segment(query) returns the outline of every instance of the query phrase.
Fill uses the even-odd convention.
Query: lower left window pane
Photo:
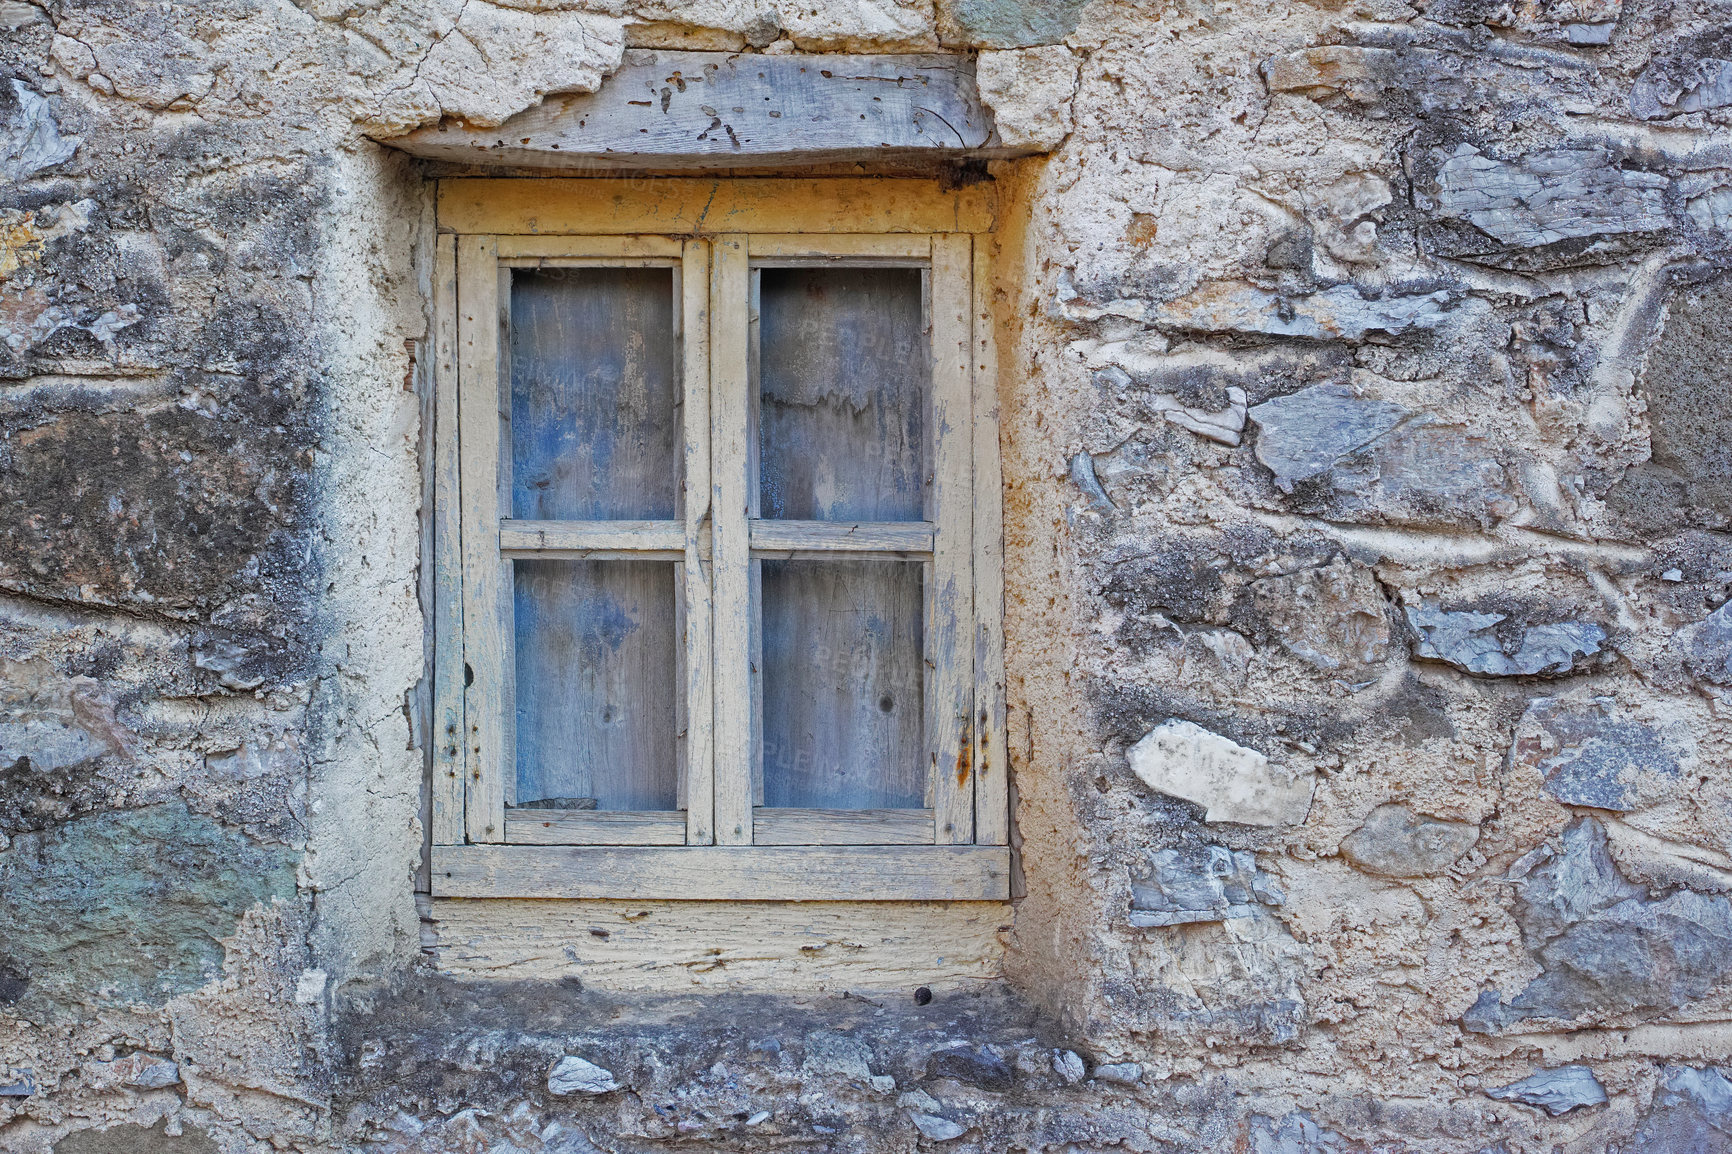
[[[566,561],[516,560],[514,566],[516,806],[576,810],[675,810],[679,803],[679,629],[673,563],[650,561]]]

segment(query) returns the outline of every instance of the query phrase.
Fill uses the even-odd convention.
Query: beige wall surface
[[[0,1150],[26,1152],[834,1150],[1396,1152],[1732,1150],[1732,537],[1732,40],[1724,7],[1639,0],[1273,2],[622,0],[228,0],[205,4],[0,0],[0,1029]],[[990,210],[992,275],[976,298],[995,323],[1002,492],[1013,887],[1009,903],[435,900],[425,870],[435,732],[429,676],[439,340],[441,213],[538,212],[527,174],[491,202],[476,170],[417,161],[388,142],[441,122],[478,131],[675,50],[777,55],[951,53],[967,58],[1005,160],[745,172],[824,181],[869,214],[878,177],[934,174]],[[703,229],[711,176],[682,170],[677,234]],[[619,173],[611,220],[677,178]],[[441,205],[435,182],[457,175],[468,201]]]

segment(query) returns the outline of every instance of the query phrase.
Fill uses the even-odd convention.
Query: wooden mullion
[[[933,815],[931,809],[892,809],[846,810],[782,808],[776,809],[760,808],[754,814],[755,845],[933,845]]]
[[[664,264],[682,257],[682,241],[673,237],[647,235],[600,236],[501,236],[496,238],[498,254],[501,260],[516,262],[524,260],[617,260],[654,259]]]
[[[814,556],[836,558],[846,557],[925,558],[932,553],[935,526],[928,522],[893,522],[867,523],[767,520],[754,519],[749,524],[752,554],[757,557]]]
[[[1006,694],[1004,669],[1003,606],[1004,601],[1002,483],[999,437],[998,365],[994,333],[990,255],[991,237],[980,235],[973,241],[973,468],[974,663],[975,689],[974,711],[975,843],[1001,845],[1009,844],[1008,751],[1006,735]]]
[[[687,840],[687,819],[677,811],[569,811],[529,808],[509,808],[506,812],[507,843],[518,845],[684,845]]]
[[[1006,847],[963,845],[791,847],[761,846],[689,846],[649,847],[469,845],[433,847],[432,881],[434,896],[453,898],[594,899],[728,901],[1005,901],[1009,892],[1009,852]]]
[[[933,465],[933,518],[936,528],[927,599],[926,650],[928,672],[926,745],[929,759],[937,842],[960,845],[974,841],[974,790],[972,725],[973,687],[972,479],[971,292],[972,246],[967,234],[945,234],[934,237],[930,294],[932,381],[931,449]]]
[[[505,520],[500,523],[498,539],[501,552],[508,556],[521,556],[545,559],[627,559],[680,561],[685,559],[688,527],[684,521],[549,521]]]
[[[434,844],[460,844],[464,839],[464,749],[467,743],[464,719],[462,545],[459,470],[457,264],[456,237],[444,234],[438,238],[435,260],[434,477],[433,543],[434,584],[433,723],[432,730],[431,839]]]
[[[749,378],[748,363],[749,282],[745,237],[724,234],[713,241],[710,284],[711,383],[711,477],[714,563],[713,604],[715,799],[715,842],[719,845],[749,845],[752,841],[751,779],[752,775],[751,672],[752,607],[748,518],[752,484],[748,439]]]
[[[506,732],[505,723],[506,630],[509,602],[506,584],[509,562],[502,560],[498,548],[501,393],[499,374],[499,276],[493,237],[465,236],[458,241],[459,369],[461,465],[465,717],[465,829],[470,842],[498,842],[504,838]]]
[[[687,844],[708,845],[715,843],[715,767],[713,625],[712,585],[713,577],[710,366],[710,244],[706,241],[687,241],[683,247],[682,296],[684,420],[683,553],[686,696],[685,765],[686,772]]]

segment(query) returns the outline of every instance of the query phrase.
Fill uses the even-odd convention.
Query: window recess
[[[445,738],[435,755],[434,894],[452,897],[584,897],[794,900],[1002,900],[1009,890],[1004,764],[998,468],[983,234],[954,228],[989,217],[978,190],[945,193],[922,181],[674,181],[639,205],[609,181],[453,181],[441,190],[441,216],[477,229],[441,236],[434,687]],[[639,232],[643,218],[680,218],[691,185],[705,184],[730,231]],[[848,209],[876,185],[901,208],[888,219]],[[520,184],[546,189],[549,203],[525,212]],[[592,230],[534,233],[551,217]],[[489,213],[487,185],[506,188]]]

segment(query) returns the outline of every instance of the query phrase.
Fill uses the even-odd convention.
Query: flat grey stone
[[[1678,632],[1677,638],[1683,650],[1685,665],[1694,676],[1717,685],[1732,685],[1732,601],[1717,609],[1703,620]]]
[[[28,1097],[36,1094],[36,1088],[33,1069],[13,1067],[0,1074],[0,1097]]]
[[[1132,877],[1129,924],[1135,927],[1160,927],[1252,916],[1258,905],[1280,906],[1282,897],[1266,875],[1257,870],[1254,855],[1214,844],[1163,849],[1148,855],[1146,870]]]
[[[1257,426],[1256,458],[1273,472],[1278,489],[1291,493],[1295,482],[1323,475],[1338,462],[1377,440],[1410,414],[1408,410],[1398,405],[1359,396],[1343,385],[1318,385],[1287,396],[1275,398],[1248,409],[1249,420]]]
[[[1620,717],[1609,697],[1580,704],[1569,704],[1550,697],[1532,700],[1517,727],[1509,758],[1511,765],[1530,765],[1542,773],[1544,791],[1563,803],[1617,811],[1633,810],[1645,785],[1679,777],[1682,760],[1692,752],[1693,742],[1683,726],[1664,734],[1650,725]]]
[[[1373,810],[1364,823],[1341,843],[1341,854],[1355,865],[1370,872],[1395,877],[1422,877],[1442,872],[1476,844],[1480,835],[1479,827],[1467,823],[1446,821],[1417,814],[1404,805],[1386,804]]]
[[[918,1131],[926,1138],[933,1141],[948,1141],[960,1137],[967,1132],[967,1127],[940,1116],[917,1112],[910,1112],[909,1116]]]
[[[0,129],[0,171],[11,181],[24,181],[38,173],[70,160],[81,143],[80,138],[61,136],[48,99],[17,79],[11,79],[11,86],[15,103],[14,110]]]
[[[549,1073],[547,1081],[549,1092],[558,1096],[578,1094],[593,1095],[608,1093],[620,1088],[612,1072],[580,1057],[568,1055],[560,1059]]]
[[[1605,1104],[1608,1100],[1603,1087],[1588,1066],[1570,1065],[1547,1070],[1539,1070],[1529,1077],[1508,1086],[1484,1091],[1488,1096],[1500,1100],[1515,1101],[1545,1109],[1551,1116],[1558,1116],[1580,1107]]]
[[[1132,1062],[1099,1065],[1095,1068],[1093,1075],[1096,1080],[1122,1085],[1133,1085],[1141,1083],[1143,1072],[1141,1064]]]
[[[1570,621],[1526,626],[1513,652],[1492,631],[1507,615],[1466,610],[1444,610],[1431,603],[1404,606],[1405,614],[1418,637],[1414,655],[1445,662],[1467,672],[1491,676],[1515,676],[1571,672],[1578,657],[1591,657],[1599,653],[1607,632],[1592,622]]]
[[[1086,1076],[1086,1069],[1080,1056],[1071,1050],[1053,1050],[1053,1071],[1067,1085],[1075,1085]]]
[[[1555,149],[1529,154],[1511,162],[1487,156],[1472,145],[1463,144],[1438,168],[1435,198],[1437,215],[1464,220],[1510,247],[1536,248],[1575,238],[1661,231],[1669,227],[1663,200],[1669,181],[1664,175],[1627,169],[1614,164],[1607,152],[1598,148]]]
[[[830,1032],[818,1031],[807,1035],[804,1040],[805,1055],[801,1068],[802,1075],[808,1077],[841,1077],[865,1084],[871,1080],[871,1051],[864,1043],[847,1035]]]
[[[1097,477],[1092,456],[1087,451],[1079,451],[1069,461],[1069,478],[1087,498],[1091,507],[1103,512],[1113,512],[1116,507],[1100,483]]]
[[[1191,294],[1147,309],[1147,317],[1163,327],[1206,332],[1261,334],[1323,340],[1359,340],[1373,332],[1397,335],[1411,331],[1436,330],[1457,319],[1481,315],[1490,308],[1485,303],[1448,290],[1406,295],[1368,295],[1349,283],[1302,296],[1284,296],[1241,281],[1211,282]],[[1114,301],[1123,312],[1135,312]]]

